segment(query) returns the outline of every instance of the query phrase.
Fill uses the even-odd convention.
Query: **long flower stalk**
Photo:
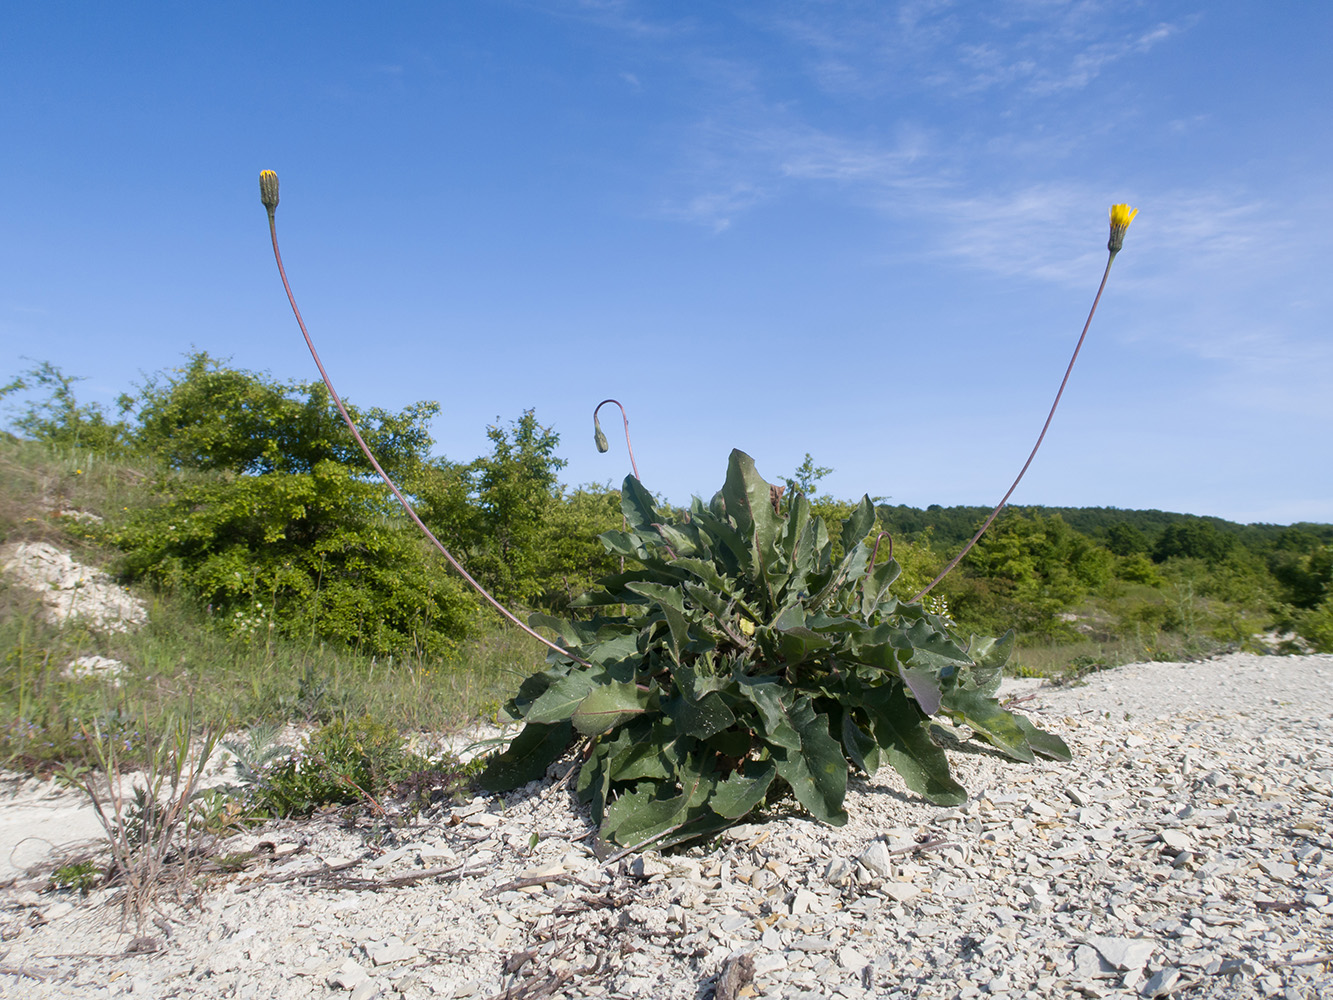
[[[380,464],[369,448],[335,388],[322,362],[302,317],[286,275],[278,244],[275,215],[279,199],[277,174],[265,169],[260,176],[261,201],[267,211],[274,256],[287,297],[310,353],[337,409],[364,456],[395,496],[409,517],[443,556],[447,562],[473,589],[504,617],[526,633],[562,655],[586,666],[592,665],[536,632],[490,594],[462,565],[423,522],[411,504]]]
[[[614,398],[605,399],[595,407],[594,412],[595,446],[600,453],[606,453],[609,449],[609,443],[597,417],[601,408],[609,403],[616,405],[620,410],[623,419],[625,439],[633,473],[636,479],[640,479],[630,439],[628,417],[622,404]]]
[[[1110,235],[1108,241],[1109,254],[1105,269],[1091,308],[1051,407],[1040,433],[1027,459],[1010,487],[973,537],[930,583],[912,598],[910,603],[917,603],[948,575],[977,543],[1007,503],[1034,459],[1046,435],[1062,397],[1108,280],[1112,264],[1122,247],[1125,234],[1138,211],[1125,204],[1116,204],[1110,208]]]

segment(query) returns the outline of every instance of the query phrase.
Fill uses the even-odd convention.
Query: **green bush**
[[[457,579],[443,572],[439,561],[377,486],[351,476],[345,467],[323,460],[311,472],[260,475],[184,477],[164,474],[156,488],[159,503],[124,512],[100,535],[123,553],[118,567],[125,577],[191,593],[210,608],[214,621],[233,634],[266,638],[271,628],[287,636],[335,638],[374,654],[416,649],[435,655],[445,654],[473,628],[477,603]]]
[[[1329,597],[1317,606],[1298,614],[1294,622],[1297,633],[1311,644],[1316,652],[1333,653],[1333,597]]]
[[[403,737],[396,728],[367,716],[353,721],[337,720],[317,729],[306,738],[298,749],[277,765],[262,770],[251,802],[261,812],[281,817],[306,815],[324,805],[349,804],[380,798],[399,774],[405,758]]]
[[[131,404],[137,408],[137,426],[130,437],[137,451],[156,456],[171,468],[221,471],[259,476],[275,473],[309,473],[329,461],[357,476],[373,477],[374,472],[344,426],[323,382],[277,382],[267,375],[234,368],[202,351],[188,355],[184,365],[148,378]],[[431,441],[426,425],[439,409],[439,403],[422,401],[396,414],[375,407],[365,411],[347,403],[347,408],[384,469],[396,477],[406,477],[425,460]]]
[[[238,772],[252,784],[242,794],[245,811],[253,817],[300,817],[326,806],[364,804],[381,807],[388,796],[408,799],[417,810],[438,797],[454,797],[469,787],[481,765],[464,765],[450,752],[430,758],[408,750],[399,729],[367,716],[358,719],[333,721],[312,732],[295,751],[284,753],[271,746],[245,747],[229,744],[227,748],[238,756]]]
[[[52,873],[51,884],[56,890],[77,892],[81,895],[86,895],[102,879],[102,872],[94,862],[85,861],[58,866]]]
[[[1072,529],[1059,515],[1048,516],[1010,512],[1000,517],[964,561],[968,576],[950,586],[951,602],[959,619],[977,628],[998,631],[1002,623],[1011,623],[1032,640],[1072,639],[1076,637],[1063,617],[1086,594],[1111,582],[1115,558],[1106,550]]]

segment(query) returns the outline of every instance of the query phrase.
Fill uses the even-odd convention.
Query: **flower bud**
[[[600,425],[598,417],[594,413],[594,426],[595,432],[594,439],[596,448],[599,453],[605,453],[609,451],[609,442]]]
[[[1125,234],[1129,226],[1137,214],[1138,209],[1133,209],[1127,204],[1112,205],[1110,211],[1110,237],[1108,243],[1108,250],[1113,254],[1119,252],[1122,247]]]
[[[279,183],[277,174],[270,170],[263,170],[260,175],[260,183],[261,201],[270,213],[274,212],[279,202]]]

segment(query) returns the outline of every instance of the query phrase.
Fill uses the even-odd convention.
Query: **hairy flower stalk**
[[[917,603],[950,573],[976,544],[1004,507],[1024,476],[1036,455],[1049,428],[1093,319],[1108,279],[1112,263],[1122,247],[1126,231],[1139,211],[1126,204],[1117,204],[1110,207],[1110,233],[1108,243],[1109,254],[1105,269],[1091,308],[1045,422],[1030,454],[1008,490],[977,532],[967,544],[924,589],[911,598],[911,603]]]
[[[586,666],[592,665],[539,634],[498,601],[472,576],[427,527],[398,487],[384,470],[369,448],[335,388],[321,360],[294,298],[281,257],[276,232],[275,212],[278,202],[278,179],[275,172],[266,170],[260,173],[261,202],[267,210],[274,256],[287,297],[311,355],[334,404],[363,454],[400,503],[410,518],[443,556],[450,566],[483,598],[504,617],[526,633],[562,655]]]
[[[640,479],[630,439],[627,414],[622,404],[614,398],[609,398],[598,404],[594,411],[594,443],[599,453],[607,453],[609,449],[609,442],[599,422],[598,414],[603,405],[611,403],[617,406],[622,414],[626,444],[635,480]],[[620,571],[624,572],[625,560],[622,555],[619,560]],[[627,527],[628,521],[622,514],[622,529]],[[622,615],[624,610],[622,606]]]
[[[594,411],[594,437],[595,445],[599,453],[606,453],[609,449],[609,443],[605,434],[602,429],[598,418],[598,414],[601,408],[609,403],[616,405],[621,410],[627,447],[633,473],[636,479],[640,479],[630,439],[627,414],[622,404],[614,398],[604,400],[598,404]]]

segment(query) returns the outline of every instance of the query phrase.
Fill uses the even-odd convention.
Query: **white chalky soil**
[[[567,789],[545,781],[510,796],[442,807],[387,836],[327,819],[254,831],[232,842],[232,851],[275,841],[280,859],[240,875],[217,878],[194,914],[164,905],[163,920],[142,930],[158,950],[126,952],[136,928],[121,928],[115,898],[37,891],[42,883],[20,879],[0,894],[0,997],[52,997],[475,997],[699,998],[732,955],[749,953],[755,978],[740,995],[777,998],[1316,997],[1333,995],[1333,656],[1264,657],[1236,654],[1201,663],[1133,665],[1093,676],[1082,688],[1043,688],[1017,681],[1010,693],[1036,696],[1016,707],[1064,738],[1076,754],[1072,764],[1011,765],[970,744],[951,754],[957,777],[972,795],[962,808],[935,808],[906,793],[892,771],[851,784],[847,826],[833,830],[792,815],[731,830],[719,843],[664,857],[649,855],[602,867],[591,852],[588,820]],[[0,807],[5,856],[17,839],[11,817],[54,802],[30,787]],[[347,862],[357,863],[325,878],[272,879]],[[393,880],[434,869],[444,872],[407,884]]]

